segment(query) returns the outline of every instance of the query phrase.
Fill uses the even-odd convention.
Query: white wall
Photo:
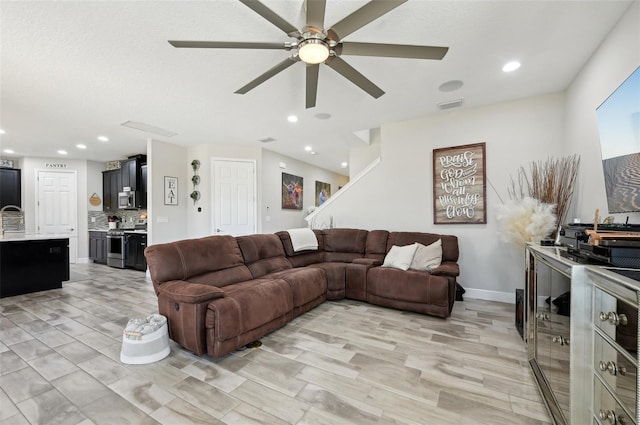
[[[565,132],[565,148],[567,152],[575,151],[581,153],[581,177],[574,201],[574,216],[581,218],[583,222],[592,222],[596,208],[600,209],[601,216],[607,216],[607,205],[599,137],[596,115],[596,109],[640,64],[640,2],[635,2],[578,75],[567,91],[566,127]],[[624,222],[629,215],[629,223],[640,223],[640,213],[613,214],[617,222]]]
[[[452,111],[408,121],[385,124],[381,129],[381,163],[349,189],[347,193],[330,204],[318,217],[319,222],[333,216],[336,227],[417,231],[456,235],[459,239],[461,275],[459,281],[471,296],[512,300],[514,289],[523,285],[523,252],[498,241],[494,208],[500,201],[492,187],[487,186],[487,225],[433,225],[432,166],[432,149],[482,142],[486,143],[486,173],[488,181],[494,185],[500,197],[506,200],[508,182],[520,166],[527,166],[532,161],[561,155],[564,114],[564,94],[551,94],[467,110]]]
[[[103,196],[103,184],[102,173],[106,168],[104,162],[87,161],[87,177],[86,181],[87,187],[87,199],[89,199],[94,193],[101,198],[101,202],[98,206],[93,206],[87,202],[88,211],[102,211],[104,199]],[[79,220],[87,220],[86,216],[79,216]]]
[[[188,172],[188,165],[191,161],[188,157],[186,148],[160,141],[149,139],[147,143],[148,175],[147,199],[148,205],[148,245],[185,239],[187,232],[187,211],[189,203],[194,203],[189,197],[191,187],[191,176]],[[178,177],[178,205],[164,205],[164,176]]]
[[[354,147],[349,150],[349,175],[352,179],[380,156],[380,146],[381,142],[380,137],[380,128],[376,128],[369,131],[369,145]]]
[[[261,179],[262,185],[262,206],[259,212],[261,217],[263,233],[271,233],[292,228],[307,227],[307,222],[303,219],[307,214],[308,208],[315,206],[315,182],[319,181],[331,184],[331,193],[335,194],[339,186],[343,186],[349,181],[347,177],[267,150],[263,150]],[[303,210],[282,209],[282,172],[302,177],[304,185],[303,196]],[[286,169],[280,168],[280,163],[286,163]]]

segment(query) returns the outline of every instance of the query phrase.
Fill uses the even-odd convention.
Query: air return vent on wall
[[[172,137],[178,134],[177,133],[157,127],[150,125],[138,122],[132,121],[127,121],[121,124],[122,126],[135,129],[149,133],[165,137]]]
[[[457,99],[439,103],[437,105],[439,109],[449,109],[461,106],[463,102],[462,98],[458,99]]]

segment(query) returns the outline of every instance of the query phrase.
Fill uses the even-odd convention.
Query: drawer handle
[[[623,417],[617,417],[617,416],[613,410],[609,410],[605,411],[601,409],[599,411],[599,418],[603,421],[607,420],[611,425],[615,425],[617,424],[622,425],[626,425],[626,422]]]
[[[549,315],[546,313],[537,313],[536,318],[543,321],[548,320],[549,320]]]
[[[623,366],[618,366],[615,362],[609,361],[605,363],[604,361],[600,361],[599,364],[599,369],[603,372],[604,372],[608,371],[611,375],[615,375],[620,374],[618,375],[625,376],[626,374],[626,368]]]
[[[599,317],[602,322],[610,321],[608,322],[614,326],[623,325],[627,325],[628,321],[625,314],[618,314],[612,311],[608,313],[600,312]]]
[[[570,341],[569,340],[568,338],[565,338],[561,336],[555,336],[551,339],[553,343],[557,343],[561,345],[566,345],[568,346]]]

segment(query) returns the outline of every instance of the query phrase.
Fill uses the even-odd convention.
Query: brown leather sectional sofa
[[[294,252],[288,232],[242,236],[213,236],[150,246],[144,251],[158,300],[159,313],[167,317],[170,337],[185,348],[199,355],[206,353],[213,357],[221,357],[283,326],[294,318],[325,301],[346,298],[364,301],[378,305],[448,318],[454,303],[456,278],[459,274],[457,237],[453,236],[413,232],[390,232],[382,230],[329,229],[314,231],[319,245],[317,250]],[[427,245],[442,239],[442,264],[429,272],[382,267],[385,256],[394,245],[403,246],[417,242]]]

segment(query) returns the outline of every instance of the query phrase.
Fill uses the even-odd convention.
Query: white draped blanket
[[[318,250],[318,242],[314,232],[308,228],[299,228],[297,229],[292,229],[288,230],[291,240],[294,252],[305,250]]]

